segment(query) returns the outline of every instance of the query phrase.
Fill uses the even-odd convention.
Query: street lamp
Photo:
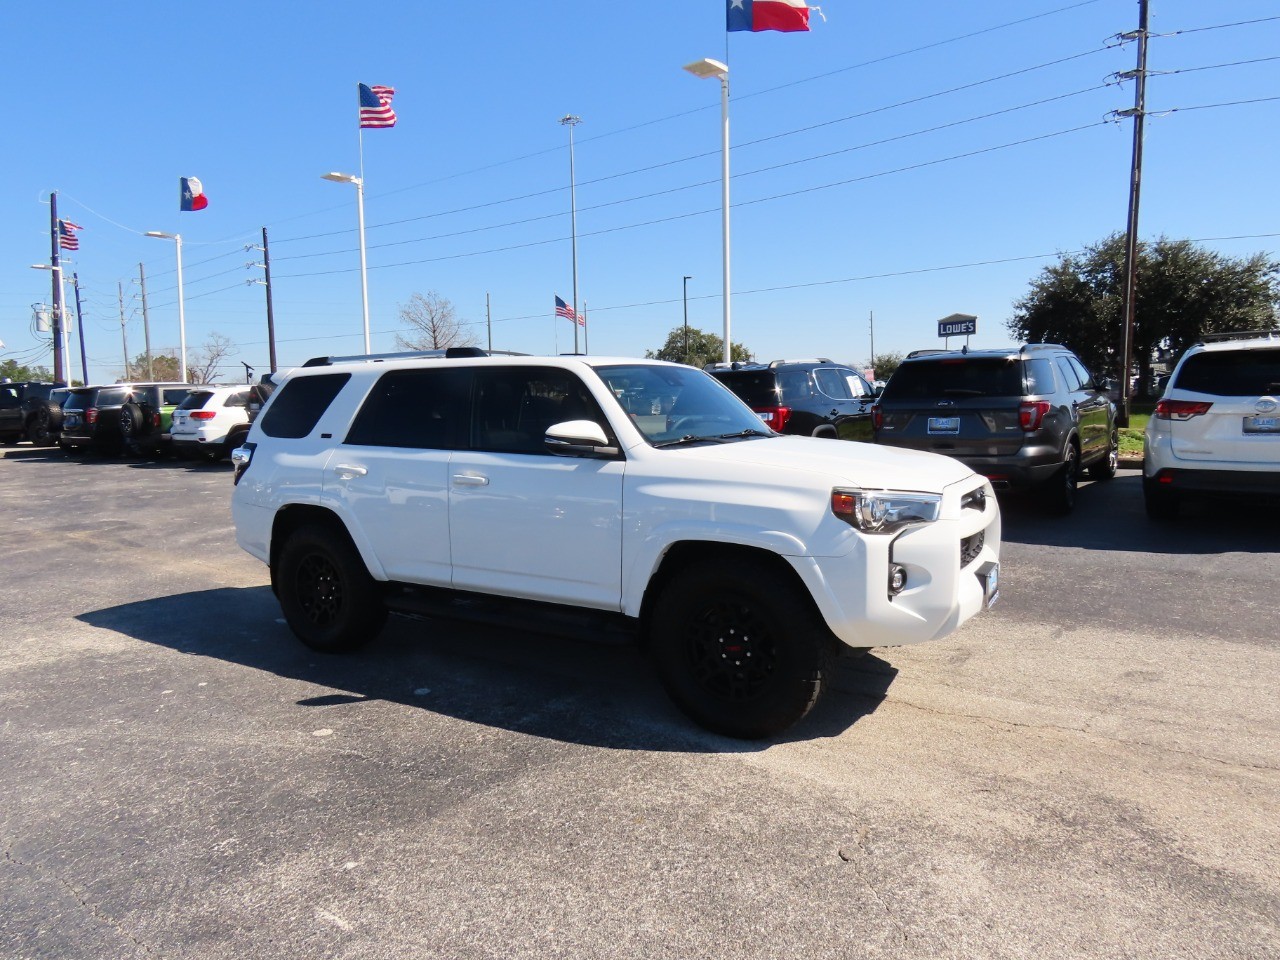
[[[69,349],[69,336],[65,316],[55,307],[55,315],[57,322],[53,324],[53,331],[57,338],[57,349],[55,353],[55,359],[62,362],[55,362],[54,379],[60,382],[71,383],[69,372],[71,368]],[[61,265],[39,264],[31,264],[31,269],[50,271],[55,275],[59,294],[62,290],[62,285],[65,281]],[[66,375],[64,379],[64,364]]]
[[[689,335],[688,320],[687,297],[687,283],[691,276],[683,276],[683,283],[684,326],[684,343],[685,361],[687,365],[690,359],[689,348]]]
[[[686,65],[684,69],[700,79],[718,78],[721,84],[722,118],[722,233],[723,255],[723,335],[724,339],[723,358],[727,364],[731,359],[730,316],[730,241],[729,218],[729,159],[728,66],[714,59],[704,59]]]
[[[357,197],[358,224],[363,321],[364,350],[366,355],[371,354],[370,339],[370,327],[367,282],[367,269],[365,237],[363,190],[363,179],[357,175],[335,172],[330,172],[322,175],[322,179],[334,182],[353,184],[356,188]]]
[[[179,348],[179,382],[185,383],[187,379],[187,355],[185,325],[182,259],[182,240],[181,235],[157,231],[148,231],[144,234],[149,237],[172,240],[175,242],[177,269],[177,283],[179,326],[180,343]]]

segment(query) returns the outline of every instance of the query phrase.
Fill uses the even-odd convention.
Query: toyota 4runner
[[[377,635],[389,613],[504,616],[522,628],[545,623],[556,633],[622,631],[646,644],[669,695],[691,718],[715,732],[750,738],[774,735],[807,714],[830,679],[831,660],[838,651],[917,643],[944,637],[996,600],[1001,519],[989,482],[956,460],[931,454],[777,434],[726,388],[699,369],[656,361],[578,357],[488,357],[466,349],[440,356],[316,359],[284,379],[236,451],[232,511],[239,545],[267,564],[287,625],[308,647],[327,652],[349,651]]]

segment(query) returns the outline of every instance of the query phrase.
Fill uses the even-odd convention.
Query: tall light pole
[[[332,182],[351,183],[356,187],[357,199],[358,224],[363,321],[364,354],[371,354],[370,339],[370,327],[367,282],[367,266],[365,236],[363,190],[363,179],[355,175],[336,172],[323,174],[321,178]]]
[[[582,122],[580,117],[572,115],[567,115],[559,120],[560,124],[568,127],[569,133],[570,180],[571,194],[571,234],[574,329],[575,334],[574,343],[574,354],[578,354],[578,329],[579,325],[576,240],[576,191],[574,165],[574,127]]]
[[[731,359],[730,280],[729,173],[729,110],[728,66],[714,59],[704,59],[684,66],[685,70],[700,78],[718,78],[721,84],[722,116],[722,234],[723,256],[723,334],[724,340],[723,359],[727,364]]]
[[[180,343],[179,348],[179,382],[185,383],[187,379],[187,355],[185,323],[183,279],[182,242],[181,235],[157,231],[147,231],[145,235],[149,237],[173,240],[175,244],[177,268],[177,283],[179,326]]]
[[[683,276],[683,298],[684,320],[684,345],[685,361],[687,365],[690,359],[689,344],[688,310],[687,305],[687,283],[691,276]]]

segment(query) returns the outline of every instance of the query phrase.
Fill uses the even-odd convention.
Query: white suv
[[[266,399],[259,386],[253,385],[233,385],[229,386],[207,386],[193,388],[182,403],[172,412],[171,437],[175,452],[182,456],[217,461],[226,457],[247,435],[249,423]]]
[[[775,735],[807,713],[828,681],[835,652],[930,641],[949,634],[997,598],[1001,516],[988,481],[950,457],[776,434],[727,389],[699,369],[655,361],[585,357],[493,357],[466,348],[441,357],[318,359],[287,376],[232,457],[236,467],[232,509],[238,544],[270,566],[272,584],[290,628],[308,646],[329,653],[353,648],[377,635],[388,612],[461,615],[594,636],[620,628],[646,644],[672,699],[698,723],[733,737]]]
[[[1184,498],[1208,494],[1280,496],[1280,331],[1254,332],[1207,336],[1205,342],[1192,346],[1180,359],[1148,423],[1144,439],[1144,493],[1147,512],[1154,519],[1174,519]]]

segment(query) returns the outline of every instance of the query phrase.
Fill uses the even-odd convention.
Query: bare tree
[[[233,341],[228,337],[214,331],[202,346],[191,355],[187,370],[188,382],[195,384],[207,384],[217,382],[223,361],[239,352]]]
[[[407,304],[402,304],[399,309],[399,317],[410,329],[408,334],[396,334],[397,347],[407,350],[425,350],[476,345],[476,338],[457,317],[455,309],[449,300],[440,296],[434,291],[428,291],[426,295],[415,293]]]

